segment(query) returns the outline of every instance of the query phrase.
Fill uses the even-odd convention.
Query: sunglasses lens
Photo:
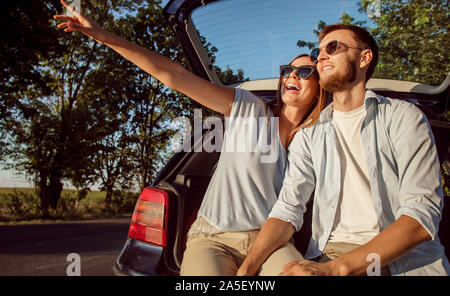
[[[309,67],[305,66],[301,66],[297,68],[292,66],[283,66],[281,67],[280,68],[280,76],[285,78],[289,77],[292,72],[295,71],[296,76],[300,78],[308,78],[314,72],[314,68]]]
[[[287,77],[292,73],[293,69],[293,68],[289,66],[285,66],[280,68],[280,76],[285,77]]]
[[[329,54],[330,55],[335,53],[338,47],[338,41],[333,41],[329,42],[326,46],[326,50],[327,54]]]
[[[310,54],[312,62],[316,62],[318,59],[319,52],[319,48],[316,48],[312,50]]]
[[[297,72],[298,77],[301,78],[306,78],[310,76],[313,70],[312,68],[302,67],[300,67]]]

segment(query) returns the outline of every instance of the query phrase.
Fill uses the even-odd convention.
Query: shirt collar
[[[365,94],[365,98],[364,103],[366,111],[372,103],[376,100],[376,101],[380,102],[382,101],[382,97],[378,95],[374,92],[371,90],[367,89]],[[333,110],[332,103],[330,103],[321,113],[320,115],[319,122],[324,122],[331,121],[332,119]]]

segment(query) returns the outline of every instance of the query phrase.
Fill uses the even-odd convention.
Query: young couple
[[[289,65],[280,67],[277,101],[266,103],[248,91],[215,85],[191,73],[170,59],[113,35],[82,14],[72,11],[75,15],[57,15],[54,19],[66,21],[57,26],[67,32],[78,31],[111,48],[168,86],[183,93],[206,107],[235,118],[279,117],[278,134],[263,133],[259,128],[257,138],[268,137],[281,150],[275,162],[260,162],[264,152],[222,152],[216,169],[204,197],[197,219],[190,229],[180,275],[364,275],[373,258],[379,259],[382,275],[448,275],[450,267],[437,234],[443,203],[439,163],[432,133],[425,116],[412,104],[383,97],[366,89],[366,83],[374,71],[378,57],[378,48],[371,35],[359,27],[339,24],[325,27],[319,36],[320,47],[311,54],[298,56]],[[314,197],[312,236],[305,259],[290,241],[293,233],[301,228],[307,201]],[[237,144],[238,139],[230,136],[238,126],[227,129],[222,146]],[[325,108],[328,92],[333,93],[333,102]],[[70,10],[69,6],[62,0],[62,4]]]

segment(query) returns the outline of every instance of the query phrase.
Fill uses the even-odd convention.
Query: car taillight
[[[128,234],[131,238],[162,246],[167,246],[167,227],[169,199],[168,193],[162,190],[154,188],[145,188],[142,192],[135,207]]]

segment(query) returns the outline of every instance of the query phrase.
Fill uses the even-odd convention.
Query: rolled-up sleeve
[[[268,217],[275,218],[289,222],[293,225],[296,231],[300,229],[303,223],[303,215],[306,210],[306,204],[310,197],[315,187],[315,176],[309,148],[307,134],[301,129],[295,136],[289,148],[288,163],[284,180],[278,199]]]
[[[393,116],[391,127],[391,133],[395,151],[398,169],[399,183],[399,192],[400,206],[395,214],[397,220],[402,215],[407,215],[417,220],[428,232],[433,240],[436,236],[443,206],[443,197],[440,173],[440,167],[433,135],[427,119],[423,113],[416,107],[411,104],[405,103],[399,106]]]

